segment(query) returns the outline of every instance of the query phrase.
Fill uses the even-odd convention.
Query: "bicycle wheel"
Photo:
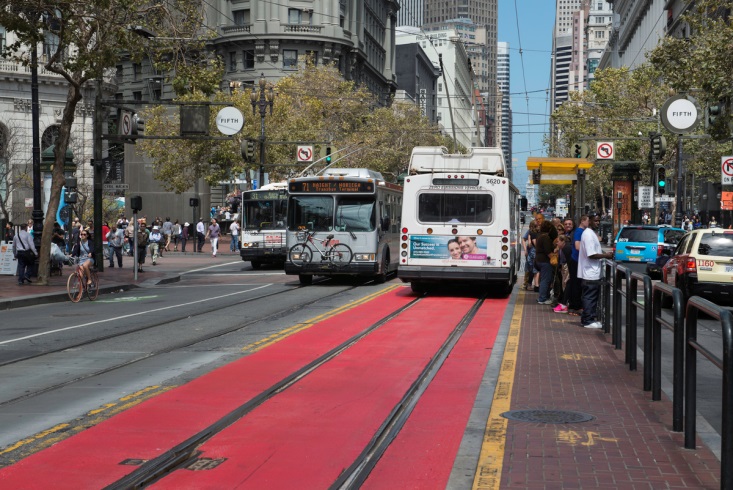
[[[91,284],[88,284],[85,289],[88,298],[93,301],[97,298],[99,291],[99,282],[97,273],[94,271],[90,271]]]
[[[303,244],[296,244],[289,250],[288,257],[292,264],[296,266],[300,267],[311,262],[313,256],[313,252],[307,245]]]
[[[83,294],[82,283],[79,276],[76,271],[70,274],[67,281],[67,293],[71,301],[75,303],[79,302],[81,299]]]
[[[353,255],[352,251],[349,246],[345,244],[340,243],[333,246],[329,252],[330,261],[334,265],[339,268],[345,267],[347,265],[351,262]]]

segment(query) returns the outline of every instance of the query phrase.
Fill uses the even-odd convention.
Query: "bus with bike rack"
[[[412,153],[404,186],[398,277],[404,282],[409,282],[414,292],[423,292],[432,285],[456,283],[500,288],[506,293],[510,292],[519,272],[521,255],[520,240],[520,193],[507,176],[501,148],[471,148],[467,154],[449,154],[445,147],[415,147]]]
[[[287,255],[286,238],[287,198],[287,183],[269,183],[260,189],[243,192],[240,214],[241,218],[241,234],[240,255],[243,261],[250,261],[253,269],[259,269],[262,264],[276,264],[281,265],[285,263]]]
[[[402,187],[386,181],[381,173],[364,168],[327,168],[319,175],[293,178],[288,181],[288,195],[287,242],[289,253],[285,266],[286,274],[299,276],[300,284],[311,284],[314,276],[353,276],[372,277],[378,282],[384,282],[389,274],[396,271],[399,252],[399,227],[402,204]]]

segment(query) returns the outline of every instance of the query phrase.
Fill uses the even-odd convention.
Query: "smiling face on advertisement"
[[[476,238],[468,236],[458,236],[457,239],[461,249],[461,254],[476,254],[479,252],[476,243]]]
[[[462,254],[460,245],[456,239],[452,239],[448,241],[447,247],[452,259],[460,259]]]

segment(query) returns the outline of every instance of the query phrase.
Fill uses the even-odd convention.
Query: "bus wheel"
[[[311,275],[300,274],[299,276],[299,280],[301,285],[311,285],[313,280],[313,276]]]
[[[259,270],[261,267],[261,262],[257,261],[251,261],[251,265],[253,270]]]
[[[420,294],[427,292],[427,287],[425,284],[417,282],[411,282],[411,288],[413,292]]]
[[[382,258],[381,268],[382,272],[375,277],[375,284],[382,284],[386,282],[388,273],[389,262],[389,258],[387,254],[384,254]]]

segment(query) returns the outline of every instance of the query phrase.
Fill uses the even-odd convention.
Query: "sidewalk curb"
[[[39,305],[43,304],[60,303],[69,301],[67,293],[63,292],[44,293],[16,298],[12,298],[5,300],[0,300],[0,311],[12,309]],[[181,279],[181,274],[177,274],[170,276],[161,278],[158,280],[152,279],[141,284],[114,284],[101,287],[99,291],[99,295],[129,290],[179,282]]]

